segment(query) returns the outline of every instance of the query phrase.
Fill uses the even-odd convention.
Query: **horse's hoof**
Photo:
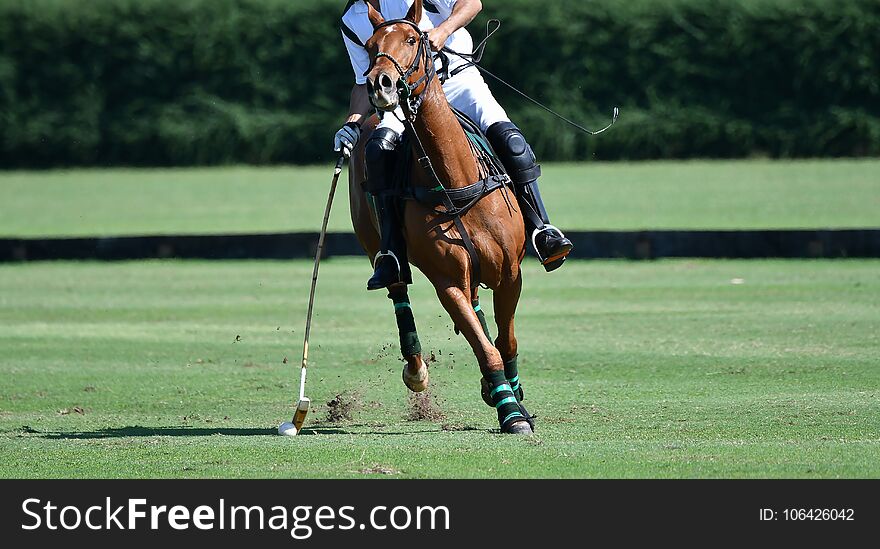
[[[526,420],[529,424],[533,432],[535,429],[535,416],[531,415],[522,403],[523,402],[518,402],[519,407],[521,412],[524,416]]]
[[[535,434],[529,422],[525,420],[522,420],[511,423],[501,430],[504,434],[526,435],[530,435]]]
[[[422,360],[421,367],[414,376],[409,373],[408,365],[403,367],[402,378],[404,383],[411,391],[416,393],[425,391],[428,387],[429,381],[429,375],[427,366]]]
[[[481,377],[481,394],[482,398],[486,404],[490,407],[494,408],[495,406],[490,395],[490,390],[488,382],[485,377]]]

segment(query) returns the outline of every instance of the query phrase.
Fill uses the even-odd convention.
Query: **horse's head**
[[[434,67],[427,38],[417,25],[422,18],[423,0],[416,0],[411,7],[404,19],[386,21],[367,1],[370,20],[374,28],[374,35],[366,42],[366,48],[370,55],[371,67],[365,75],[367,88],[370,100],[374,107],[382,111],[392,111],[397,108],[401,101],[417,97],[426,89],[434,72]]]

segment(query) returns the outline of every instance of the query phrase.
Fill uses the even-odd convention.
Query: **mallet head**
[[[310,407],[310,399],[307,397],[302,397],[298,402],[292,421],[293,424],[298,432],[301,431],[303,425]]]
[[[291,422],[285,422],[280,425],[278,429],[279,434],[285,436],[296,436],[301,430],[308,412],[310,404],[310,398],[304,397],[298,401],[295,413]]]

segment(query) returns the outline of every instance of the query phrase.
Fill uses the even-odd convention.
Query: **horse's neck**
[[[428,156],[441,183],[447,188],[460,188],[479,181],[479,169],[470,148],[469,142],[457,118],[450,107],[439,83],[435,78],[430,84],[413,126],[424,148],[424,153]]]

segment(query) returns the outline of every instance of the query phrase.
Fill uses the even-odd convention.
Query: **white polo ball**
[[[297,436],[297,429],[292,423],[288,422],[284,422],[279,426],[278,431],[280,435],[287,436]]]

